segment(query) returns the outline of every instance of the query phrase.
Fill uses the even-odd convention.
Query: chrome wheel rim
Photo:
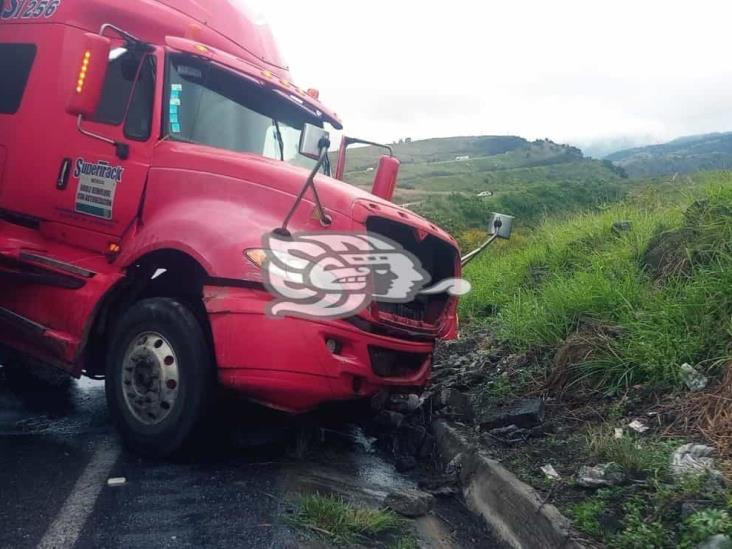
[[[172,346],[162,335],[156,332],[145,332],[135,337],[126,350],[122,364],[122,391],[127,408],[136,419],[146,425],[155,425],[164,421],[172,411],[179,392],[179,373],[177,356]]]

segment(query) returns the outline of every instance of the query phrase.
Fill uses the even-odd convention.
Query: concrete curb
[[[436,420],[432,425],[441,457],[447,464],[461,453],[459,475],[466,501],[471,509],[481,515],[498,537],[514,548],[553,548],[583,549],[583,545],[574,540],[570,522],[552,504],[545,504],[535,490],[521,481],[498,462],[487,458],[478,451],[477,447],[444,420]]]

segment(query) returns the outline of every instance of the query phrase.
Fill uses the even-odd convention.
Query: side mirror
[[[384,155],[381,158],[376,173],[371,193],[386,200],[391,201],[393,197],[396,188],[398,175],[400,167],[400,161],[394,157]]]
[[[306,123],[301,134],[299,146],[299,153],[304,156],[316,160],[320,160],[323,140],[329,142],[330,135],[329,132],[317,126],[307,123]]]
[[[476,249],[467,254],[460,259],[462,268],[479,255],[498,238],[509,239],[512,231],[512,224],[514,217],[497,213],[493,213],[489,219],[489,233],[490,237],[481,245]]]
[[[489,219],[489,234],[498,238],[509,239],[512,232],[512,224],[514,217],[497,213],[493,213]]]
[[[93,116],[97,109],[105,83],[111,44],[109,39],[96,34],[86,33],[84,37],[82,49],[79,56],[78,72],[74,73],[73,86],[66,110],[70,114],[87,118]]]

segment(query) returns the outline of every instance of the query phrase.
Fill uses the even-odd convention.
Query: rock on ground
[[[490,413],[480,419],[481,427],[486,430],[513,425],[523,428],[529,428],[534,427],[542,423],[544,418],[544,403],[542,399],[538,398],[531,398],[518,400],[507,408]]]
[[[593,467],[587,466],[580,467],[577,477],[577,484],[587,488],[596,488],[617,485],[623,483],[626,479],[626,475],[621,466],[616,463],[610,462]]]

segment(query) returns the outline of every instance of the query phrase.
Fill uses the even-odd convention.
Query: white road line
[[[120,453],[119,445],[113,440],[104,438],[99,444],[89,463],[77,481],[64,504],[38,545],[38,549],[68,549],[74,546],[89,516],[93,510],[96,501]]]

